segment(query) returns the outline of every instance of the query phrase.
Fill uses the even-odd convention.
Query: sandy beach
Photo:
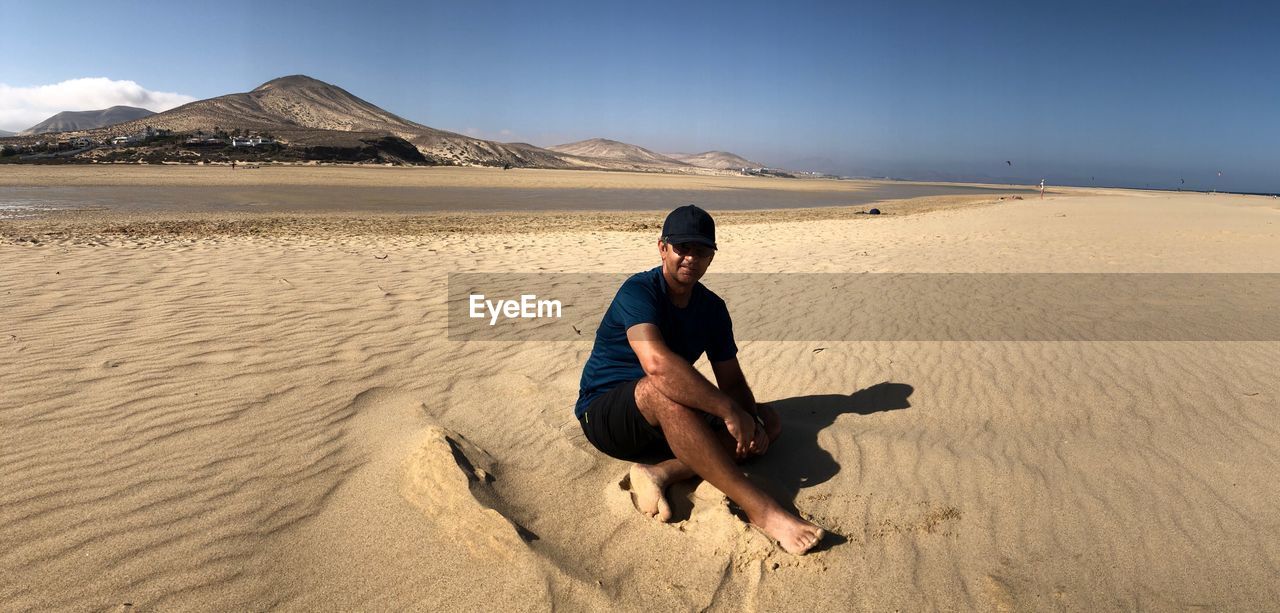
[[[785,431],[768,455],[744,466],[753,479],[832,533],[813,554],[791,557],[742,521],[722,494],[706,484],[673,489],[677,521],[663,525],[635,512],[625,487],[626,464],[598,453],[584,440],[572,410],[593,327],[579,341],[503,343],[448,340],[447,275],[459,272],[636,272],[656,266],[655,235],[665,211],[441,212],[423,213],[82,212],[0,222],[0,590],[3,610],[872,610],[1263,610],[1280,600],[1280,504],[1271,478],[1280,468],[1278,341],[743,341],[738,355],[757,398],[778,407]],[[751,211],[717,210],[720,250],[704,282],[714,287],[716,273],[1280,273],[1280,209],[1270,197],[1057,188],[1045,200],[987,195],[937,196],[878,204],[886,215],[860,215],[863,205]],[[746,189],[729,178],[572,172],[448,170],[404,179],[460,188],[499,179],[521,189],[730,191]],[[195,169],[22,167],[0,173],[3,186],[210,186]],[[757,179],[771,197],[859,189],[856,183]],[[218,173],[216,181],[315,183],[307,168]],[[332,169],[333,185],[359,189],[395,169]],[[819,287],[795,304],[821,310]]]

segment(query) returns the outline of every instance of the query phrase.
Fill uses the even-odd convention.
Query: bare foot
[[[666,484],[661,472],[656,467],[640,464],[635,464],[631,467],[629,475],[631,496],[633,503],[639,511],[650,517],[654,517],[663,522],[669,522],[672,515],[671,509],[665,497],[665,491]]]
[[[789,553],[801,556],[822,540],[825,533],[821,528],[780,508],[776,508],[766,513],[758,523],[755,518],[751,518],[752,523],[762,529],[767,535],[776,540],[781,547]]]

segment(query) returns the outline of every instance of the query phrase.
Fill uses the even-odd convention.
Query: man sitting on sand
[[[714,223],[708,212],[689,204],[672,211],[665,220],[658,246],[661,266],[629,277],[619,290],[597,330],[593,350],[583,370],[580,394],[575,409],[587,439],[600,451],[615,458],[636,462],[630,469],[630,488],[639,511],[669,522],[672,513],[665,497],[666,486],[697,475],[721,490],[745,512],[750,520],[789,552],[802,555],[822,539],[823,530],[793,514],[745,477],[734,462],[764,454],[782,430],[778,415],[769,405],[756,403],[737,360],[730,317],[724,302],[699,282],[716,254]],[[691,366],[705,351],[719,386],[714,385]]]

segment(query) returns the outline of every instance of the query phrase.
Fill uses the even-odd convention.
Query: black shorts
[[[579,420],[587,440],[600,451],[612,457],[627,461],[652,464],[675,457],[660,428],[648,423],[636,404],[635,395],[637,380],[624,383],[592,400]],[[710,426],[723,428],[722,421],[713,415],[702,413]]]

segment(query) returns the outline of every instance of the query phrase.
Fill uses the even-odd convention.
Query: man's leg
[[[677,457],[654,464],[635,463],[630,470],[631,490],[637,507],[641,512],[665,522],[671,519],[671,510],[664,491],[672,484],[695,477],[695,472]],[[777,412],[769,405],[760,402],[757,407],[763,422],[770,446],[778,439],[781,433],[781,424]],[[725,429],[713,429],[723,448],[732,458],[736,449],[736,441]],[[764,451],[752,455],[763,455]]]
[[[638,382],[635,389],[636,404],[647,421],[661,429],[676,458],[650,467],[632,470],[632,484],[637,486],[637,476],[642,486],[648,477],[658,487],[657,494],[661,498],[660,506],[667,505],[661,491],[667,484],[696,474],[722,491],[746,513],[750,521],[762,529],[791,553],[804,553],[820,540],[823,533],[820,528],[788,512],[775,500],[748,480],[737,467],[729,450],[697,411],[674,402],[661,393],[646,377]]]
[[[671,518],[671,509],[664,492],[669,485],[697,476],[680,458],[672,458],[655,464],[634,463],[630,470],[629,479],[635,504],[641,512],[667,523]],[[724,430],[716,430],[716,439],[731,456],[736,448],[736,441]]]
[[[669,485],[695,477],[695,472],[677,457],[654,464],[635,463],[631,468],[629,478],[633,499],[638,511],[667,523],[671,518],[671,509],[664,493]],[[781,422],[775,409],[765,403],[758,403],[757,410],[765,426],[764,431],[767,435],[770,447],[781,434]],[[729,455],[733,457],[736,450],[736,440],[723,428],[713,428],[718,440]],[[659,393],[651,385],[649,389],[641,393]],[[762,455],[767,451],[767,446],[765,451],[753,452],[750,457]]]

